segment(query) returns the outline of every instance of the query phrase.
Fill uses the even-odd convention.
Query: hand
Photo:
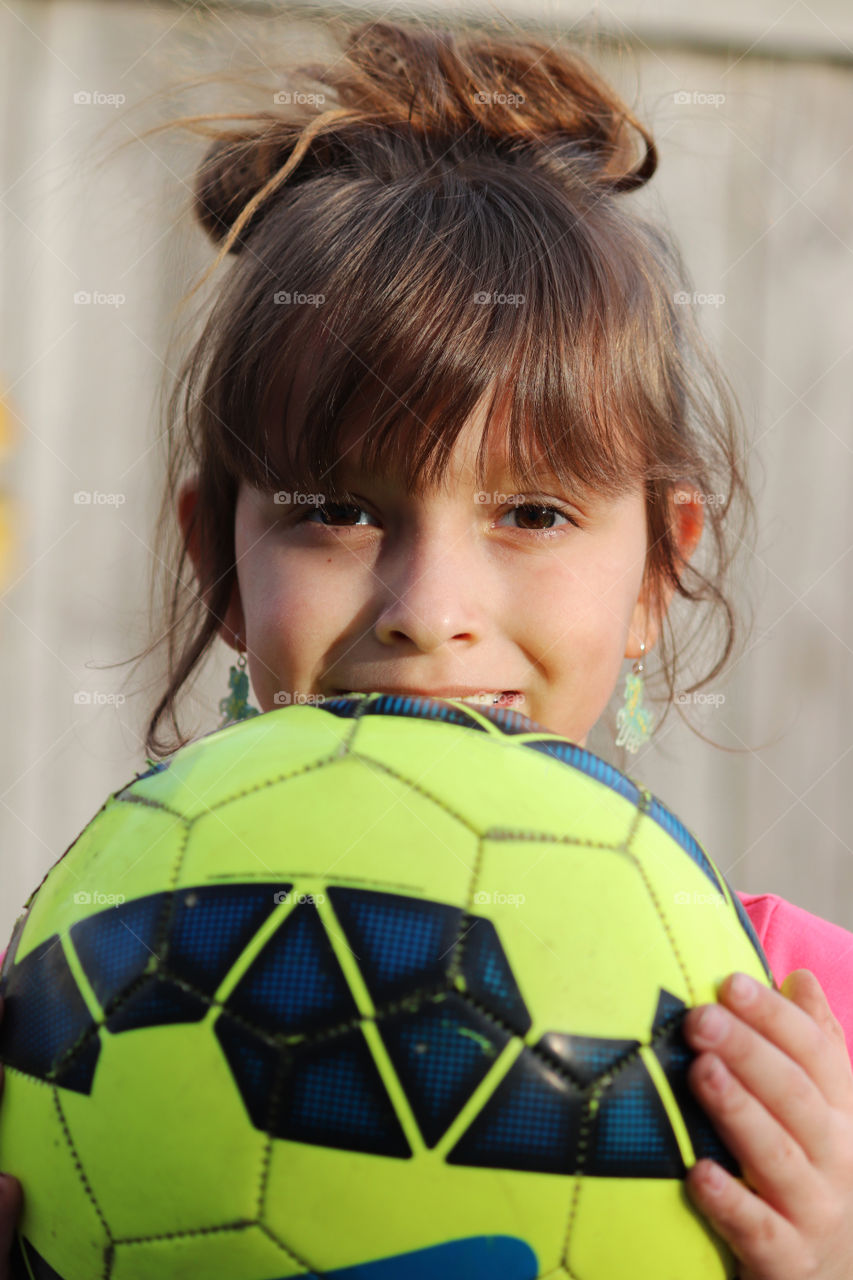
[[[729,1246],[739,1262],[739,1280],[850,1280],[853,1275],[853,1075],[843,1030],[832,1013],[817,978],[807,969],[790,972],[779,993],[748,979],[751,995],[744,1002],[737,998],[732,974],[720,985],[720,1005],[701,1006],[689,1012],[683,1024],[687,1041],[699,1054],[688,1071],[689,1084],[724,1142],[740,1164],[746,1185],[710,1160],[699,1160],[686,1179],[690,1199]],[[719,1015],[721,1035],[713,1041],[698,1030],[703,1009],[714,1009]],[[714,1071],[719,1075],[719,1087],[710,1084]],[[716,1170],[719,1187],[711,1185]]]
[[[20,1184],[16,1179],[6,1175],[0,1175],[0,1280],[9,1280],[11,1247],[15,1232],[16,1223],[20,1213],[22,1201],[22,1194]],[[3,1067],[0,1063],[0,1090],[2,1090],[3,1076]],[[2,1015],[2,997],[0,997],[0,1018]]]

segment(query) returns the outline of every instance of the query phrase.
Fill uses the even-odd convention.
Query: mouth
[[[334,690],[332,695],[346,697],[363,696],[368,692],[376,692],[399,697],[425,697],[440,698],[482,707],[510,707],[522,704],[526,698],[522,692],[514,690],[505,691],[487,690],[470,691],[405,689],[401,688],[385,688],[377,686],[368,690]]]

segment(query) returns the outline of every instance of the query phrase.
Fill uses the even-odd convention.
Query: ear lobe
[[[705,509],[702,495],[693,485],[683,484],[675,487],[670,497],[670,518],[676,558],[684,566],[688,563],[699,543],[703,529]],[[635,660],[641,657],[640,644],[644,639],[645,649],[642,656],[648,655],[656,643],[676,587],[669,581],[659,585],[657,598],[651,601],[648,594],[649,588],[645,585],[635,606],[630,625],[629,643],[626,648],[625,658]]]
[[[204,580],[203,570],[204,566],[199,529],[194,520],[198,499],[198,476],[192,476],[181,484],[178,494],[177,511],[178,519],[187,550],[194,567],[197,580],[200,586]],[[239,585],[235,579],[233,592],[225,617],[221,622],[219,633],[229,646],[240,652],[245,648],[245,627]]]
[[[666,612],[673,589],[669,586],[664,594],[663,600],[659,601],[656,608],[651,608],[645,587],[634,607],[629,628],[629,636],[624,657],[631,660],[646,659],[657,642],[661,621]]]
[[[188,551],[196,572],[196,576],[201,580],[201,560],[199,536],[197,526],[193,527],[190,535],[190,527],[194,516],[198,498],[198,478],[194,476],[182,483],[179,490],[177,512],[179,523],[185,543],[189,534]]]

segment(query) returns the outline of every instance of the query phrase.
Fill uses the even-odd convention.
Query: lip
[[[459,698],[469,698],[481,695],[492,696],[502,696],[506,694],[521,694],[520,690],[487,689],[482,686],[476,687],[446,687],[429,690],[425,689],[376,685],[370,687],[369,691],[399,696],[413,696]],[[365,692],[369,690],[337,689],[333,691],[333,696],[344,696],[348,693],[357,692]]]

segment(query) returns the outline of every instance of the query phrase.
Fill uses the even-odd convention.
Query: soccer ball
[[[22,1179],[26,1199],[15,1250],[15,1275],[66,1280],[278,1280],[299,1276],[332,1280],[620,1280],[720,1280],[734,1273],[733,1258],[685,1195],[685,1171],[704,1154],[739,1172],[689,1091],[682,1021],[688,1007],[715,999],[716,983],[737,968],[773,985],[766,960],[740,903],[696,840],[656,798],[607,763],[509,708],[481,709],[452,700],[370,694],[277,709],[196,740],[112,795],[35,891],[15,929],[0,980],[6,1006],[0,1037],[6,1080],[0,1123],[0,1166]]]

